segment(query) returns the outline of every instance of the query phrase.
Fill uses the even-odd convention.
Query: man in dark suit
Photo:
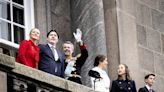
[[[152,86],[155,81],[155,74],[149,74],[145,76],[145,81],[146,85],[144,87],[140,88],[138,92],[155,92],[152,88]]]
[[[48,43],[44,45],[42,44],[39,45],[40,51],[39,56],[39,60],[38,69],[51,74],[58,76],[63,78],[64,76],[64,57],[61,52],[57,49],[56,50],[56,45],[58,41],[59,37],[56,31],[57,30],[52,30],[48,32],[47,35],[47,41]]]

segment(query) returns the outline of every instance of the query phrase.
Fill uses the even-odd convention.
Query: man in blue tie
[[[56,44],[58,43],[59,36],[56,31],[57,30],[52,30],[48,32],[47,35],[47,44],[40,44],[39,47],[40,49],[39,58],[40,56],[39,60],[38,69],[51,74],[58,76],[63,78],[64,76],[64,55],[56,48]]]
[[[147,74],[145,77],[145,81],[146,85],[144,87],[140,88],[138,92],[155,92],[152,88],[153,84],[155,81],[155,74]]]

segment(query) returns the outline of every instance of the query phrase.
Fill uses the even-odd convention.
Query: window
[[[28,34],[30,30],[30,29],[34,27],[34,21],[33,4],[33,0],[0,0],[0,44],[3,44],[8,45],[15,48],[18,48],[18,44],[23,40],[28,38]]]

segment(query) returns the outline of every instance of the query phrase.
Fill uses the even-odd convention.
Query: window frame
[[[25,32],[24,39],[29,39],[29,33],[32,28],[34,28],[35,25],[34,20],[34,0],[24,0],[24,5],[19,5],[17,6],[24,7],[24,26],[23,26],[20,24],[14,23],[13,20],[13,7],[10,7],[10,11],[11,15],[10,13],[11,17],[11,20],[3,19],[5,18],[0,18],[0,20],[6,22],[6,23],[10,23],[11,25],[11,34],[12,36],[11,41],[10,41],[0,38],[0,44],[6,45],[13,48],[17,49],[19,48],[19,44],[15,43],[14,42],[14,27],[13,29],[14,25],[15,25],[19,27],[20,27],[24,28]],[[10,6],[18,5],[14,2],[11,1],[13,0],[4,0],[2,1],[9,2],[10,4]]]

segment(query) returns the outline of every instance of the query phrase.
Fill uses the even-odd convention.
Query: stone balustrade
[[[31,68],[27,66],[20,64],[16,62],[15,63],[15,58],[13,57],[8,56],[4,54],[0,53],[0,86],[0,92],[37,92],[96,92],[90,88],[86,86],[75,83],[61,78],[36,69]]]

